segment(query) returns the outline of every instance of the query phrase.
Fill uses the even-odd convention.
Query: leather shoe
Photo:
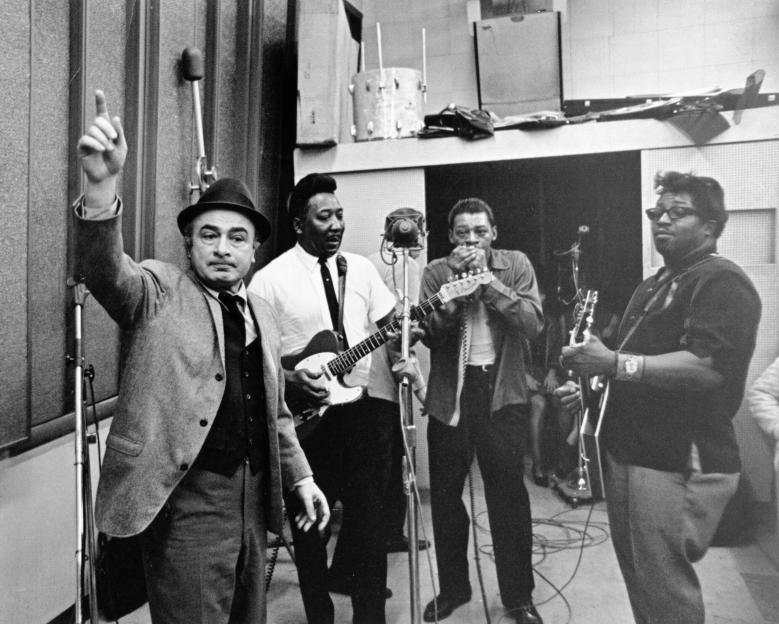
[[[352,588],[349,579],[331,574],[328,577],[328,592],[350,596],[352,592]],[[387,600],[392,597],[393,593],[391,589],[385,586],[385,592],[384,596]]]
[[[449,596],[439,595],[438,597],[430,601],[425,608],[422,619],[426,622],[436,622],[436,602],[437,604],[437,620],[439,621],[446,618],[458,607],[470,601],[470,595],[466,596]]]
[[[388,539],[386,543],[386,552],[390,553],[401,552],[408,552],[409,548],[409,541],[407,537],[401,534],[401,535]],[[426,550],[430,545],[429,541],[422,539],[418,539],[418,550]]]
[[[516,608],[510,610],[509,613],[515,620],[517,624],[543,624],[543,620],[537,611],[532,602],[527,602]]]

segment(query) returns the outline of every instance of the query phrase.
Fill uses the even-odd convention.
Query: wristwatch
[[[617,369],[615,379],[622,381],[632,381],[636,382],[640,381],[643,374],[644,364],[644,356],[642,355],[621,352],[617,352]]]

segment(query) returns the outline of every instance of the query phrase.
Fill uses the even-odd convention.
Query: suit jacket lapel
[[[222,309],[221,305],[215,298],[210,296],[203,288],[199,281],[191,270],[186,272],[198,287],[210,310],[212,321],[217,338],[220,357],[223,369],[226,369],[225,356],[225,347],[224,328],[222,316]]]

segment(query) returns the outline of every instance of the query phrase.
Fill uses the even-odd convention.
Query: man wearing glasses
[[[614,352],[593,336],[582,345],[563,348],[562,365],[580,376],[607,375],[611,388],[602,431],[606,465],[605,488],[612,539],[637,624],[676,622],[703,624],[705,617],[700,586],[692,564],[702,558],[712,540],[725,507],[737,488],[741,468],[732,419],[740,406],[762,306],[753,284],[738,266],[717,254],[717,241],[727,221],[722,187],[715,179],[674,172],[660,172],[655,178],[657,205],[647,210],[656,249],[664,258],[665,266],[637,287],[623,317]],[[579,393],[574,383],[568,382],[556,392],[570,409],[576,409]]]

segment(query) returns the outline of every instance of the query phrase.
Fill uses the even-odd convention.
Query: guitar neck
[[[395,333],[400,330],[402,322],[398,317],[381,327],[377,332],[345,351],[329,362],[327,366],[330,373],[335,376],[342,374],[349,370],[361,359],[387,342],[391,333]],[[410,318],[414,321],[419,321],[442,304],[440,293],[436,294],[410,309]]]

